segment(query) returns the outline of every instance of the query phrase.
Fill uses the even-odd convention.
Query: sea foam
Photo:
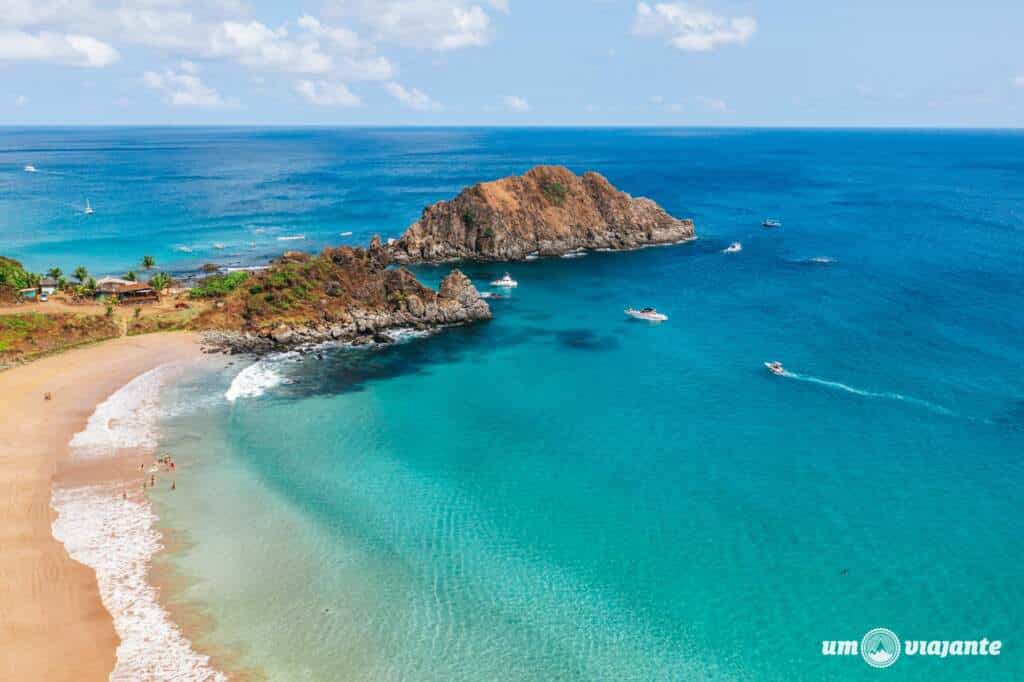
[[[294,351],[289,351],[268,356],[253,363],[238,373],[225,393],[224,398],[230,402],[234,402],[240,398],[253,398],[261,396],[268,390],[286,382],[286,378],[280,370],[283,363],[301,359],[301,354]]]
[[[111,456],[119,449],[156,447],[156,430],[159,413],[159,392],[162,385],[182,371],[182,365],[170,363],[155,368],[138,376],[98,405],[88,421],[85,429],[75,434],[70,443],[76,456]]]
[[[159,603],[158,592],[146,579],[151,558],[162,549],[161,536],[153,526],[157,518],[146,498],[122,499],[121,485],[55,488],[51,503],[58,515],[52,526],[53,536],[63,543],[71,558],[94,569],[102,602],[113,618],[115,629],[121,640],[110,680],[227,680],[226,676],[210,667],[209,657],[196,652]]]
[[[151,559],[162,548],[160,533],[153,527],[157,518],[147,498],[134,491],[132,496],[123,499],[124,483],[54,488],[51,503],[58,515],[51,528],[54,537],[63,544],[71,557],[95,570],[102,603],[110,613],[121,641],[110,680],[227,680],[226,676],[210,667],[208,657],[195,652],[188,641],[159,604],[157,590],[146,581]],[[184,366],[178,363],[169,363],[139,375],[97,406],[83,430],[75,434],[71,441],[73,457],[114,456],[119,448],[156,447],[158,420],[161,414],[159,400],[161,389],[166,382],[182,373]]]

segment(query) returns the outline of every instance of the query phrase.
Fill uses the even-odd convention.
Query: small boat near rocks
[[[494,287],[513,288],[518,286],[518,282],[511,278],[510,274],[507,271],[501,278],[490,282],[490,285]]]

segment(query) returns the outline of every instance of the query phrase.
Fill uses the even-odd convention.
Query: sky
[[[625,0],[312,0],[308,3],[261,0],[0,0],[0,125],[233,124],[260,125],[546,125],[1024,127],[1024,1],[802,0],[675,2],[632,2]]]

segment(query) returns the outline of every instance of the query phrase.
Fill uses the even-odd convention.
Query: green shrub
[[[224,297],[243,284],[249,278],[249,273],[241,271],[220,275],[213,275],[205,278],[195,287],[190,290],[189,294],[191,298],[195,299]]]
[[[474,213],[469,209],[467,209],[462,212],[461,217],[463,223],[468,230],[472,230],[475,226],[476,220]]]
[[[557,182],[546,182],[542,184],[541,189],[544,195],[553,203],[559,206],[563,204],[567,195],[567,190],[565,186]]]

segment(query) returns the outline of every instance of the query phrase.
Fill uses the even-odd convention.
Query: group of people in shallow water
[[[176,464],[171,456],[165,453],[156,459],[156,463],[149,469],[150,477],[148,482],[144,476],[142,488],[144,492],[148,488],[155,488],[155,473],[162,469],[164,473],[176,473]],[[144,462],[139,465],[139,470],[146,473],[146,466]],[[170,490],[176,490],[176,480],[172,479]],[[122,499],[127,499],[127,492],[123,491]]]

